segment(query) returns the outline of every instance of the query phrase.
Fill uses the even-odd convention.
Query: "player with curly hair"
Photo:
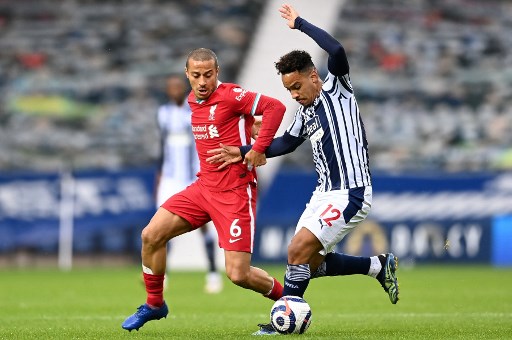
[[[367,218],[372,202],[372,185],[369,165],[368,146],[363,122],[350,80],[348,60],[343,46],[328,33],[303,19],[292,6],[285,4],[279,10],[290,28],[300,30],[311,38],[328,53],[328,74],[323,82],[308,52],[295,50],[281,57],[275,64],[284,86],[300,105],[291,124],[282,136],[275,138],[265,153],[266,157],[274,157],[292,152],[308,138],[311,142],[314,161],[318,179],[316,188],[297,224],[295,234],[288,247],[288,262],[284,279],[283,295],[303,296],[312,278],[361,274],[376,278],[387,293],[391,302],[396,305],[398,298],[398,284],[396,276],[397,258],[391,253],[368,257],[354,256],[333,251],[336,245],[354,228]],[[221,163],[220,168],[240,159],[251,149],[251,145],[238,147],[224,146],[209,151],[213,154],[207,161]],[[270,324],[260,324],[261,329],[254,334],[271,334],[275,332]],[[252,164],[259,167],[264,161]]]

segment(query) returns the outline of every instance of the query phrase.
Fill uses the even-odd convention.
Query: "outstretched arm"
[[[283,18],[287,20],[287,25],[292,29],[297,29],[308,35],[310,37],[323,49],[329,54],[328,64],[328,68],[331,73],[338,76],[343,76],[349,72],[349,66],[347,57],[343,46],[334,38],[330,34],[323,30],[308,22],[304,19],[300,17],[298,12],[289,4],[283,4],[279,10]]]
[[[219,148],[206,151],[213,155],[206,160],[208,163],[222,163],[219,167],[220,170],[230,164],[238,162],[246,157],[244,156],[251,151],[252,145],[245,145],[240,147],[230,146],[226,146],[221,143]],[[271,158],[289,153],[293,151],[305,141],[304,138],[292,136],[286,131],[282,136],[274,138],[270,146],[266,149],[265,156]]]
[[[268,158],[272,158],[293,152],[293,151],[305,141],[305,139],[300,137],[296,137],[285,131],[283,135],[279,137],[274,138],[272,142],[265,152],[265,156]],[[244,158],[247,152],[251,150],[252,145],[245,145],[240,147],[241,158]]]
[[[263,115],[260,127],[258,130],[258,138],[257,138],[253,148],[242,161],[248,166],[249,170],[253,167],[257,167],[266,164],[265,151],[270,144],[281,122],[286,109],[286,107],[277,99],[263,95],[261,95],[254,114],[257,115]]]

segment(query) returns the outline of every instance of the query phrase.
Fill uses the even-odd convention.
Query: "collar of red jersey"
[[[200,100],[196,98],[196,103],[201,104],[203,103],[208,99]],[[218,80],[217,83],[217,85],[216,90],[222,83],[222,82]]]

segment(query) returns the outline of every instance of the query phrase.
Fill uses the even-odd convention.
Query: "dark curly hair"
[[[279,61],[275,62],[275,66],[279,74],[283,75],[297,71],[301,73],[305,71],[309,71],[315,67],[311,57],[309,53],[305,51],[301,50],[294,50],[282,56]]]

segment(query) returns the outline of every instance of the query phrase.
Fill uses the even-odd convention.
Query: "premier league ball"
[[[271,323],[276,331],[282,334],[302,334],[307,330],[311,322],[312,313],[309,305],[303,298],[296,296],[285,296],[276,301],[272,307],[270,314]]]

